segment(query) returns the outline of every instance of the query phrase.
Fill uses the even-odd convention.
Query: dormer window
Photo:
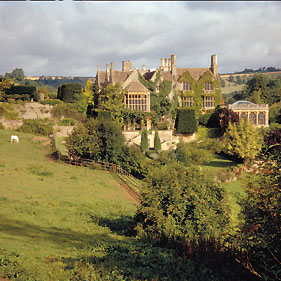
[[[205,90],[213,90],[212,82],[205,82]]]
[[[183,89],[184,91],[189,90],[191,90],[191,82],[183,82]]]

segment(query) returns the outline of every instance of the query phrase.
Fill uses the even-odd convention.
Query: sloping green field
[[[16,259],[17,263],[31,275],[37,276],[38,280],[69,280],[63,268],[68,264],[60,260],[73,259],[88,255],[91,248],[103,242],[109,243],[126,238],[112,231],[104,222],[116,221],[131,217],[135,212],[136,208],[135,204],[130,197],[118,184],[109,172],[93,170],[81,167],[77,167],[55,162],[47,157],[48,147],[44,146],[44,141],[36,141],[32,135],[9,131],[0,130],[0,275],[4,276],[5,270],[11,270],[10,265],[5,267],[1,262],[5,264],[5,258],[11,260]],[[18,134],[20,141],[17,145],[9,142],[11,134]]]

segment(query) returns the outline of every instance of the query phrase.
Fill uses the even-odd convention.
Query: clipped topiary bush
[[[175,127],[178,133],[193,133],[197,131],[198,129],[197,127],[197,123],[195,115],[195,110],[193,109],[189,109],[181,108],[177,110],[177,114],[175,123]]]
[[[77,101],[76,95],[82,95],[82,87],[80,83],[66,83],[68,84],[63,84],[58,87],[58,93],[57,97],[58,99],[68,103],[75,102],[76,99]]]

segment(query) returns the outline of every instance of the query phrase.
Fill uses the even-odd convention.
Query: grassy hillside
[[[248,280],[248,274],[242,267],[233,260],[229,260],[229,269],[224,267],[224,272],[221,272],[221,264],[226,262],[224,255],[219,256],[193,257],[180,256],[175,249],[155,246],[148,242],[138,240],[132,231],[132,218],[136,210],[135,202],[118,184],[110,173],[82,167],[77,167],[54,161],[47,157],[48,153],[47,138],[21,133],[4,130],[0,130],[0,281],[2,276],[10,280],[32,281],[101,280],[128,280],[132,281],[147,280],[168,280],[173,281],[202,280]],[[219,166],[226,167],[234,164],[221,159],[214,159],[220,164],[214,163],[208,168],[213,169]],[[10,135],[17,133],[20,139],[19,145],[9,143]],[[231,199],[240,188],[232,184],[229,188],[233,194]]]
[[[60,259],[77,259],[82,255],[89,255],[89,247],[93,247],[102,242],[111,243],[116,240],[124,240],[125,238],[111,231],[105,222],[107,221],[122,220],[131,216],[135,213],[136,207],[134,203],[128,195],[108,172],[100,171],[53,162],[46,157],[45,141],[31,135],[16,132],[20,140],[19,144],[13,144],[9,142],[11,134],[15,132],[0,130],[0,218],[0,257],[12,256],[29,275],[39,276],[39,280],[67,280],[68,274],[61,271],[67,263],[61,263]],[[0,278],[3,273],[4,267],[0,266]],[[7,270],[11,272],[11,267]]]

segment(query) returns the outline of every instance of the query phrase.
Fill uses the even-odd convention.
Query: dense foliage
[[[241,213],[243,221],[240,233],[238,243],[243,252],[241,259],[245,266],[257,275],[262,277],[263,279],[272,281],[280,279],[280,268],[281,246],[280,242],[281,232],[281,178],[280,161],[274,161],[271,157],[269,162],[265,162],[258,170],[257,175],[251,175],[246,191],[248,196],[241,203],[242,209]]]
[[[77,83],[66,83],[68,84],[63,84],[58,87],[58,91],[57,98],[63,101],[64,102],[71,103],[69,102],[74,102],[80,99],[80,97],[78,97],[82,95],[82,88],[81,84]]]
[[[144,238],[166,244],[185,243],[202,239],[207,239],[211,237],[218,237],[224,233],[229,221],[227,209],[227,204],[224,197],[225,193],[224,189],[214,182],[213,178],[203,174],[199,169],[189,168],[188,170],[179,164],[175,163],[174,164],[159,166],[151,169],[147,178],[148,182],[147,190],[144,191],[141,205],[137,213],[136,218],[138,237]]]
[[[52,110],[52,114],[54,117],[61,118],[72,118],[79,121],[83,121],[85,117],[84,116],[84,115],[75,108],[74,104],[64,103],[60,103],[56,105],[55,105]]]
[[[187,109],[181,108],[177,110],[177,115],[175,123],[175,127],[178,133],[193,133],[197,131],[197,123],[195,115],[195,110],[193,109]]]
[[[225,107],[222,107],[218,106],[215,110],[210,116],[207,122],[207,127],[212,128],[218,128],[219,130],[220,135],[223,135],[226,131],[230,124],[231,123],[239,124],[239,115],[232,110]]]
[[[275,103],[280,102],[281,98],[281,77],[277,78],[269,78],[268,76],[260,74],[255,74],[253,77],[246,82],[246,85],[241,94],[242,94],[242,99],[252,100],[253,102],[258,101],[260,101],[260,103],[266,103],[270,105],[274,104]]]
[[[281,162],[281,128],[275,128],[271,130],[270,130],[264,134],[264,145],[262,151],[263,154],[270,158],[275,160],[279,162]]]
[[[19,99],[22,100],[31,100],[31,98],[38,100],[38,96],[36,92],[36,87],[32,86],[18,85],[12,85],[12,86],[6,89],[4,94],[3,97],[6,100],[10,98],[17,100]]]
[[[5,77],[8,78],[12,79],[16,81],[20,81],[24,80],[24,76],[25,77],[23,69],[19,68],[14,69],[11,73],[6,72],[8,73],[5,73]]]
[[[51,134],[53,134],[53,127],[51,123],[45,120],[31,120],[27,119],[23,121],[25,122],[24,123],[18,130],[25,133],[38,134],[48,136]]]
[[[230,123],[228,129],[227,129],[223,139],[224,145],[224,150],[227,154],[236,156],[243,159],[246,162],[250,162],[254,160],[257,156],[261,150],[262,146],[262,137],[259,131],[248,122],[244,122],[242,119],[238,124]]]
[[[74,130],[70,136],[66,140],[66,146],[69,152],[72,157],[80,157],[89,159],[106,161],[107,162],[118,163],[118,157],[122,152],[122,148],[124,145],[124,138],[122,134],[122,130],[120,126],[117,122],[109,120],[104,119],[100,120],[89,119],[84,125],[81,124],[74,128]]]

